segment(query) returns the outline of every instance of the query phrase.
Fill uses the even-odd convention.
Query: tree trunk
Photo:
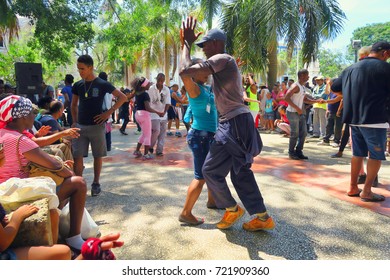
[[[168,46],[168,28],[167,23],[165,23],[164,30],[164,66],[165,82],[168,87],[170,84],[170,77],[169,73],[170,65],[170,58]]]
[[[268,50],[268,75],[267,79],[268,87],[271,88],[272,88],[275,83],[276,83],[277,79],[278,62],[277,55],[277,42],[275,38],[275,41],[271,43],[271,44]]]
[[[173,46],[173,66],[171,78],[172,79],[174,80],[175,78],[175,73],[177,69],[177,63],[178,59],[177,46],[175,43]]]

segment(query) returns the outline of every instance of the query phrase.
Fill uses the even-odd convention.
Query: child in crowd
[[[286,112],[287,106],[281,105],[283,106],[279,106],[278,110],[281,117],[281,119],[277,119],[274,124],[280,129],[285,132],[285,137],[289,137],[291,132],[289,121],[287,117]]]
[[[56,244],[49,246],[31,246],[12,248],[10,247],[23,221],[30,216],[35,214],[39,209],[33,205],[23,205],[14,211],[11,219],[8,218],[1,204],[0,205],[0,260],[71,260],[71,251],[69,247],[63,244]],[[114,254],[109,249],[123,246],[123,241],[118,241],[119,233],[107,235],[99,239],[95,238],[88,239],[82,246],[81,254],[74,258],[78,260],[89,259],[97,259],[114,260],[115,258]],[[100,246],[100,250],[96,248]]]
[[[274,112],[274,108],[276,105],[276,101],[272,98],[272,94],[269,92],[267,92],[266,95],[265,109],[265,113],[264,117],[266,122],[266,129],[272,131],[270,132],[274,131],[274,118],[275,120]]]

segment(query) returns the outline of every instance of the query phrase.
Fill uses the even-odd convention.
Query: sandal
[[[359,197],[361,192],[362,192],[362,188],[361,190],[360,187],[358,193],[352,194],[346,193],[347,196],[352,197]]]
[[[183,223],[190,225],[196,226],[197,225],[203,224],[204,223],[204,219],[203,218],[199,218],[195,217],[196,218],[196,222],[188,220],[188,219],[181,215],[180,215],[178,220]]]
[[[385,197],[382,195],[377,194],[373,193],[372,195],[373,196],[369,198],[365,198],[361,197],[361,201],[366,202],[380,202],[385,200]]]

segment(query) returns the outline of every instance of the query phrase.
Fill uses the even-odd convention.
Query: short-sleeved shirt
[[[136,99],[136,103],[137,111],[140,110],[146,110],[145,102],[150,102],[150,98],[147,92],[144,92],[140,93],[136,93],[135,97]]]
[[[343,122],[353,125],[372,124],[383,124],[387,122],[386,104],[390,100],[390,64],[374,57],[368,57],[345,69],[340,76],[333,82],[331,89],[334,92],[342,92],[343,96]]]
[[[332,104],[328,104],[328,111],[331,113],[336,114],[338,110],[340,104],[340,100],[339,102]],[[338,96],[332,92],[330,92],[329,96],[329,100],[335,99]]]
[[[170,91],[168,87],[164,86],[163,87],[161,91],[157,88],[156,83],[149,88],[148,92],[150,99],[150,107],[159,112],[163,112],[165,110],[165,106],[171,104],[171,95]],[[159,116],[155,113],[150,113],[151,117],[152,120],[157,119],[163,120],[167,120],[167,113],[162,117]]]
[[[322,99],[326,100],[328,99],[328,95],[326,94],[325,93],[326,86],[325,83],[320,86],[316,86],[313,90],[313,91],[312,95],[314,99]],[[327,106],[327,104],[325,103],[314,103],[313,106],[313,108],[320,108],[326,110]]]
[[[4,165],[0,169],[0,183],[2,183],[9,179],[13,177],[22,178],[27,178],[29,174],[21,170],[17,154],[18,152],[22,166],[26,166],[30,161],[24,157],[23,153],[30,151],[39,147],[36,143],[24,135],[22,137],[19,132],[12,130],[7,129],[3,128],[5,129],[0,129],[0,143],[4,143],[4,153],[6,159]],[[17,152],[17,144],[20,136],[19,146],[19,150]]]
[[[82,125],[96,125],[96,122],[94,121],[94,117],[101,114],[103,111],[102,107],[104,99],[105,93],[112,93],[116,88],[108,82],[98,77],[91,81],[87,81],[81,80],[75,83],[72,88],[72,94],[79,96],[78,115],[78,123]]]
[[[40,121],[42,125],[49,126],[51,127],[50,132],[58,131],[62,128],[61,127],[58,122],[58,121],[54,119],[51,115],[44,115],[38,120]]]
[[[67,85],[67,86],[64,87],[61,91],[62,94],[66,94],[68,95],[70,104],[71,104],[72,100],[72,86]]]
[[[248,107],[244,104],[243,97],[243,89],[241,75],[235,60],[233,57],[225,53],[221,54],[216,54],[200,65],[210,68],[213,72],[213,79],[212,86],[215,97],[217,109],[220,115],[220,120],[228,120],[240,114],[250,112]]]

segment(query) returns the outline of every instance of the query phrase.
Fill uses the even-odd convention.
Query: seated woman
[[[46,126],[50,126],[50,133],[48,134],[53,134],[55,133],[63,130],[58,121],[62,116],[64,109],[62,102],[58,101],[52,101],[49,106],[49,110],[38,119],[38,121],[40,121],[42,125]]]
[[[0,184],[13,177],[22,178],[30,177],[28,171],[24,168],[31,162],[33,162],[50,169],[57,170],[61,169],[57,174],[65,178],[63,183],[57,187],[57,193],[60,203],[69,199],[70,209],[70,228],[69,237],[65,240],[67,244],[75,249],[80,250],[84,241],[80,236],[81,223],[85,205],[87,187],[83,177],[75,176],[69,168],[63,168],[62,164],[40,149],[36,143],[22,133],[26,130],[32,127],[34,120],[34,115],[32,111],[32,104],[30,100],[20,96],[13,95],[0,100],[0,143],[3,143],[4,154],[6,158],[5,162],[0,169]],[[53,232],[54,236],[58,236],[58,218],[53,220]]]
[[[33,103],[33,111],[36,116],[32,128],[28,129],[23,132],[26,136],[33,140],[36,144],[46,152],[50,154],[58,156],[64,160],[73,160],[70,143],[71,139],[79,137],[79,128],[71,128],[67,129],[48,135],[51,129],[51,126],[43,126],[37,119],[42,117],[42,114],[37,107]],[[13,94],[0,94],[0,101],[5,98],[10,96]],[[53,144],[58,141],[63,142],[60,144]],[[36,127],[36,123],[39,123],[39,128]],[[47,112],[44,109],[43,112]]]
[[[285,132],[285,137],[289,137],[291,132],[290,125],[289,121],[286,114],[286,110],[287,106],[283,105],[281,105],[280,107],[279,105],[278,111],[281,117],[281,119],[279,119],[275,120],[275,126],[276,126],[280,129]]]

